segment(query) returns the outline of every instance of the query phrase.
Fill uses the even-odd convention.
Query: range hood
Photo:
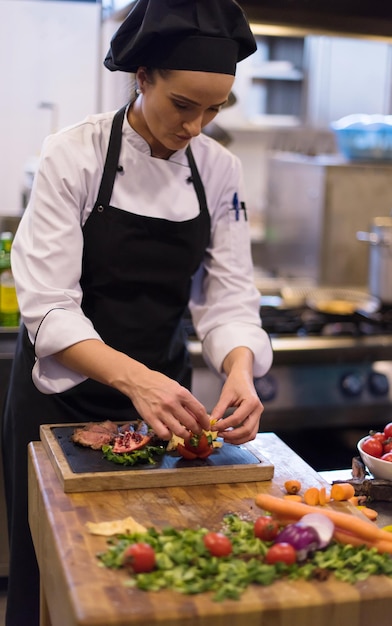
[[[245,11],[252,25],[254,32],[261,34],[303,36],[309,34],[343,35],[388,40],[392,41],[392,4],[388,0],[382,3],[375,0],[237,0]],[[110,13],[115,20],[122,21],[132,8],[133,2],[128,2],[121,9]]]
[[[343,35],[392,40],[392,3],[387,2],[383,3],[371,0],[238,0],[239,4],[243,7],[249,19],[255,26],[255,31],[267,34],[287,35],[322,34]]]

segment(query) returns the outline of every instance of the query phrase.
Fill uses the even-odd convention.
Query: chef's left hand
[[[219,400],[211,413],[212,429],[218,431],[220,436],[227,442],[238,445],[254,439],[258,433],[261,414],[264,408],[256,392],[253,381],[253,354],[249,349],[240,347],[235,349],[226,357],[223,366],[227,375]],[[228,409],[235,408],[229,416],[224,417]]]

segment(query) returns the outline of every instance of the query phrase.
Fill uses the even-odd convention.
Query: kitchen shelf
[[[269,68],[267,63],[265,67],[259,68],[255,68],[250,74],[252,80],[274,80],[297,81],[302,81],[304,78],[304,74],[300,69],[294,68],[282,71],[278,71],[274,68]]]

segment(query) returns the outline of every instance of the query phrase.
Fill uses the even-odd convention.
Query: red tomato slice
[[[185,447],[192,451],[202,452],[211,447],[211,444],[206,434],[204,432],[199,435],[193,433],[190,439],[184,442]]]
[[[180,454],[184,458],[189,460],[193,460],[198,458],[198,454],[197,453],[190,450],[184,445],[180,444],[177,444],[177,449]]]
[[[184,458],[191,459],[199,458],[203,459],[208,457],[213,451],[213,447],[212,442],[205,432],[204,432],[199,435],[193,433],[189,440],[185,440],[183,445],[178,443],[177,449]]]

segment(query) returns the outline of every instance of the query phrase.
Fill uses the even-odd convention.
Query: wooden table
[[[29,513],[31,530],[41,574],[41,626],[228,626],[322,626],[367,626],[371,623],[381,626],[390,626],[392,606],[392,578],[375,577],[354,585],[338,582],[332,577],[327,582],[281,581],[267,587],[251,586],[244,592],[239,601],[229,600],[220,603],[214,602],[209,594],[186,596],[167,590],[154,593],[127,588],[123,583],[128,575],[124,572],[100,568],[95,555],[106,548],[106,538],[87,534],[85,526],[86,521],[105,521],[132,516],[143,525],[159,528],[169,524],[179,528],[203,525],[213,530],[219,528],[223,515],[229,512],[245,514],[254,519],[262,513],[254,504],[255,495],[260,492],[282,495],[284,481],[291,477],[299,478],[304,487],[326,485],[323,479],[273,433],[258,434],[256,443],[260,450],[275,466],[273,481],[182,487],[168,487],[65,494],[41,442],[32,442],[29,447]],[[350,509],[357,514],[351,505],[339,505]]]

